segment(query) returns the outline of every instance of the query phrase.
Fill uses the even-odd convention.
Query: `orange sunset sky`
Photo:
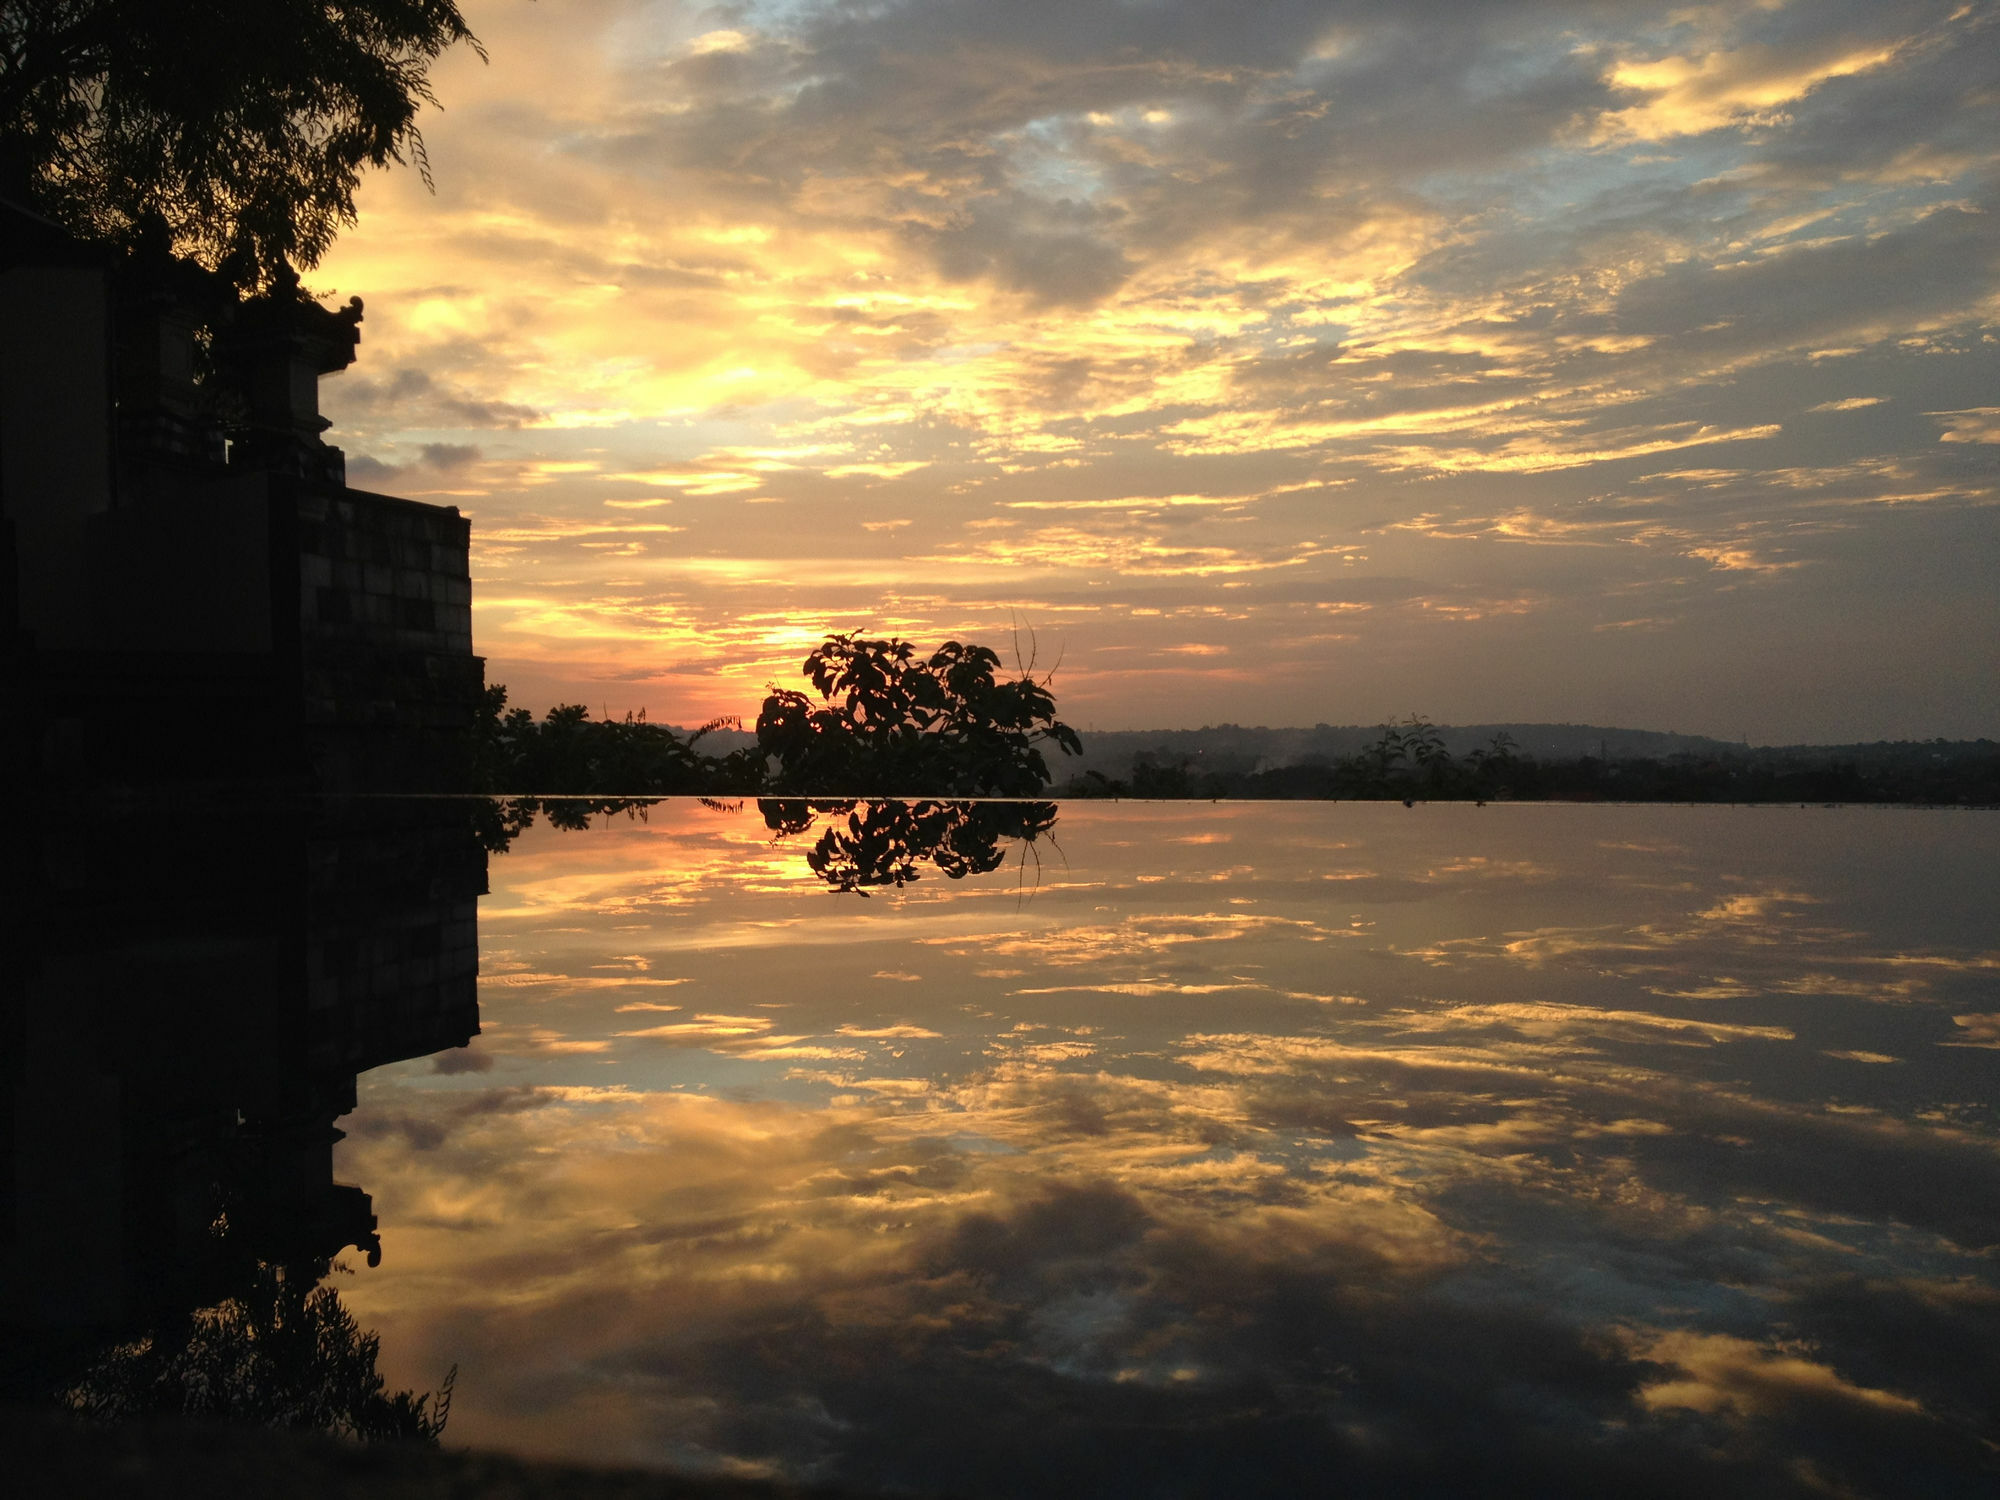
[[[682,724],[755,707],[828,629],[1008,643],[1012,620],[1034,626],[1065,718],[1083,728],[1372,722],[1418,709],[1441,721],[1573,720],[1785,741],[2000,733],[2000,5],[1939,0],[1197,3],[1192,0],[796,0],[707,6],[663,0],[466,0],[491,62],[458,48],[433,74],[442,109],[423,116],[436,195],[409,169],[369,177],[355,226],[307,280],[318,294],[365,297],[361,362],[322,389],[354,485],[459,506],[473,519],[476,644],[517,705],[572,701]]]

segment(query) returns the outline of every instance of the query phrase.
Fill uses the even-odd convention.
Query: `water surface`
[[[381,1331],[390,1383],[430,1387],[452,1362],[461,1371],[449,1443],[970,1495],[1368,1492],[1988,1494],[2000,1371],[2000,931],[2000,819],[1978,814],[1638,806],[1068,805],[1052,833],[993,873],[836,895],[750,811],[665,802],[577,833],[537,825],[494,860],[479,917],[481,1034],[470,1047],[364,1075],[337,1166],[374,1195],[385,1259],[339,1282],[358,1318]]]

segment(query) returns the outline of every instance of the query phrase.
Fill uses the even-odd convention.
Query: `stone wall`
[[[302,726],[323,789],[443,789],[463,784],[471,724],[483,686],[483,662],[472,654],[469,524],[458,511],[361,491],[300,484],[295,489],[299,591],[298,604]]]
[[[127,255],[83,244],[0,197],[0,228],[10,249],[0,270],[0,308],[11,337],[0,371],[0,680],[13,711],[0,730],[0,762],[12,776],[53,785],[314,782],[323,791],[453,792],[468,788],[484,665],[472,652],[467,521],[455,510],[346,489],[342,455],[323,441],[316,383],[355,358],[362,307],[322,308],[290,279],[246,300],[211,273],[145,246]],[[204,330],[213,359],[196,358]]]
[[[463,1046],[478,1032],[476,899],[486,891],[486,856],[474,838],[463,803],[397,802],[330,805],[308,841],[307,1050],[311,1068],[347,1078],[391,1061]]]

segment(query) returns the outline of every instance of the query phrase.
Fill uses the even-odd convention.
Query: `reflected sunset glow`
[[[868,901],[832,894],[750,813],[663,802],[578,833],[536,827],[495,860],[481,922],[482,1033],[469,1048],[367,1075],[339,1165],[375,1195],[385,1261],[342,1285],[399,1376],[460,1364],[454,1440],[532,1452],[968,1494],[1127,1493],[1338,1471],[1362,1494],[1468,1482],[1494,1466],[1547,1492],[1728,1483],[1797,1493],[1799,1465],[1843,1483],[1887,1470],[1951,1485],[1980,1467],[1980,1375],[2000,1305],[1988,1258],[2000,1234],[1989,887],[1994,838],[1979,815],[1688,808],[1073,803],[1024,861],[958,882],[931,875]],[[1961,1330],[1918,1353],[1911,1328]]]

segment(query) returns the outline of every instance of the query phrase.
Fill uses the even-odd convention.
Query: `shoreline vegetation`
[[[1656,755],[1605,753],[1543,757],[1527,753],[1503,730],[1457,755],[1446,744],[1446,729],[1414,716],[1381,726],[1374,739],[1348,756],[1312,755],[1287,764],[1245,764],[1243,757],[1144,749],[1134,752],[1123,777],[1089,769],[1053,791],[1059,800],[1115,797],[1234,800],[1518,801],[1710,803],[1844,803],[1940,806],[2000,806],[2000,744],[1991,740],[1886,742],[1831,746],[1718,746]]]
[[[1001,658],[989,648],[948,641],[927,657],[902,640],[833,634],[807,657],[801,669],[817,696],[772,685],[748,737],[737,718],[718,719],[685,733],[629,713],[622,719],[592,720],[584,705],[557,705],[538,723],[527,709],[507,709],[504,685],[487,688],[474,734],[474,791],[539,796],[628,796],[677,795],[838,798],[893,793],[955,799],[1040,797],[1054,777],[1044,750],[1080,755],[1080,736],[1057,718],[1047,677],[1036,678],[1032,657],[1012,678],[1001,675]],[[701,743],[718,732],[735,734],[735,748],[708,754]]]
[[[926,658],[905,641],[831,635],[802,665],[816,696],[772,686],[752,729],[729,717],[687,731],[648,721],[643,713],[594,720],[584,705],[559,704],[538,721],[527,709],[507,709],[505,686],[487,688],[476,736],[474,791],[506,797],[627,799],[676,795],[771,799],[895,799],[1520,801],[1738,803],[1847,803],[1938,806],[2000,806],[2000,743],[1987,739],[1760,747],[1676,734],[1563,725],[1444,727],[1416,714],[1371,730],[1323,725],[1296,731],[1224,725],[1198,730],[1080,734],[1057,718],[1048,676],[1036,678],[1031,661],[1006,678],[996,652],[950,641]]]

